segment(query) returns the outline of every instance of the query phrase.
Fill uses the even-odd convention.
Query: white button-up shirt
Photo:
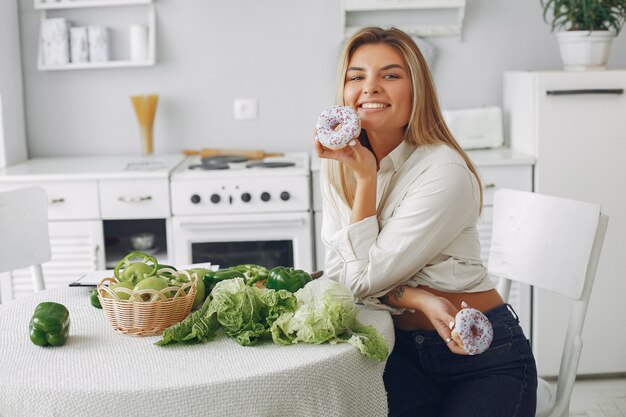
[[[381,304],[377,299],[399,284],[414,286],[422,285],[448,292],[478,292],[494,288],[480,257],[480,244],[476,225],[480,211],[480,192],[478,182],[459,153],[446,145],[424,145],[417,147],[403,142],[381,161],[377,177],[377,214],[350,225],[351,210],[327,179],[326,160],[322,163],[321,188],[323,204],[322,240],[326,247],[325,275],[347,285],[356,297],[368,304]],[[396,312],[403,310],[389,309]]]

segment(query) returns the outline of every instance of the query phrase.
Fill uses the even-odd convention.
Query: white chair
[[[46,191],[40,187],[28,187],[0,193],[0,274],[6,272],[30,266],[35,291],[39,291],[45,288],[41,264],[51,259],[51,253],[47,217],[48,204]]]
[[[569,405],[583,343],[581,336],[588,304],[609,218],[603,213],[598,205],[522,191],[502,189],[495,192],[492,237],[488,266],[488,270],[493,277],[499,278],[498,289],[504,300],[508,299],[511,282],[517,281],[559,293],[573,299],[561,360],[556,389],[539,377],[538,384],[536,417],[563,417],[569,415]]]

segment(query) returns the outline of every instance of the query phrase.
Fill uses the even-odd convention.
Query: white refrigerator
[[[534,192],[598,203],[610,219],[583,331],[583,348],[578,374],[626,373],[626,327],[624,311],[626,287],[626,70],[619,71],[570,72],[556,71],[546,72],[518,71],[505,73],[503,87],[506,132],[512,148],[535,156]],[[557,375],[569,308],[565,298],[543,290],[533,289],[532,300],[532,343],[540,375]]]

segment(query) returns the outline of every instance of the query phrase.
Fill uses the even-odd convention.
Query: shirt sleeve
[[[358,299],[378,298],[399,284],[405,283],[440,253],[455,239],[462,230],[476,221],[479,208],[479,194],[477,182],[467,167],[457,163],[448,163],[443,165],[427,169],[413,181],[404,197],[381,228],[376,217],[372,216],[353,224],[349,224],[349,208],[326,181],[322,181],[324,220],[321,238],[326,246],[326,275],[346,284]]]

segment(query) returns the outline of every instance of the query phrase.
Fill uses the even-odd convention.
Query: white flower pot
[[[606,68],[613,39],[617,36],[611,31],[563,31],[556,34],[565,71],[576,71],[603,70]]]

